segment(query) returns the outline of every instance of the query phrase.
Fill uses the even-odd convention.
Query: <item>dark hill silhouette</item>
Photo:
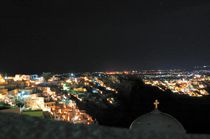
[[[96,121],[102,125],[110,126],[119,127],[129,128],[130,124],[138,117],[155,109],[153,103],[155,99],[158,99],[160,103],[159,108],[160,111],[167,113],[173,116],[181,122],[189,134],[190,133],[210,133],[210,97],[208,96],[199,98],[195,97],[191,97],[186,95],[173,94],[170,90],[166,91],[163,91],[156,87],[145,85],[142,80],[137,79],[132,81],[128,79],[125,81],[128,83],[132,82],[130,91],[124,92],[121,90],[118,94],[118,98],[119,104],[117,107],[103,108],[96,104],[92,102],[88,102],[84,103],[77,101],[78,105],[79,105],[80,109],[84,109],[88,113],[98,120]]]

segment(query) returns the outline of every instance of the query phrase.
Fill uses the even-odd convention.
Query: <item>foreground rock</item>
[[[159,138],[164,139],[168,138],[173,139],[179,138],[180,139],[198,139],[209,139],[210,137],[210,136],[206,135],[195,135],[175,134],[177,135],[168,134],[152,133],[148,134],[133,132],[126,129],[115,128],[105,127],[97,125],[88,126],[80,125],[72,125],[68,123],[48,120],[30,117],[9,113],[0,113],[0,139],[10,139],[8,138],[17,139],[21,139],[25,138],[30,139],[78,139],[84,138],[87,139],[117,139],[117,138],[122,139],[138,139],[145,138],[150,139],[154,138],[159,139]]]

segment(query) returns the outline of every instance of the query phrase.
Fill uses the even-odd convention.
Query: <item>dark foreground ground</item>
[[[0,113],[0,139],[26,139],[24,138],[31,139],[86,139],[140,139],[169,139],[167,138],[174,139],[209,139],[210,137],[210,136],[206,135],[189,135],[173,134],[175,135],[169,134],[151,133],[151,132],[147,134],[133,132],[126,129],[115,128],[105,127],[97,125],[88,126],[78,125],[72,125],[68,123],[54,121],[42,119],[31,117],[24,116],[16,114],[4,113]]]

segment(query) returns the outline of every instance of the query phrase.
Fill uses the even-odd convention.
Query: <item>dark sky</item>
[[[98,0],[93,1],[89,0],[80,1],[60,0],[2,0],[0,3],[0,63],[0,71],[14,73],[32,73],[45,71],[60,72],[100,71],[141,69],[156,68],[187,68],[197,65],[210,65],[210,2],[199,0],[138,0],[134,1],[130,0],[125,1],[121,0],[116,1],[112,0],[106,0],[102,1]]]

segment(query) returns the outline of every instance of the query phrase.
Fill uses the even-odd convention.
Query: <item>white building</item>
[[[44,110],[45,108],[44,101],[44,97],[37,97],[37,96],[33,94],[34,95],[32,95],[29,97],[25,99],[24,103],[25,109],[36,110]]]

